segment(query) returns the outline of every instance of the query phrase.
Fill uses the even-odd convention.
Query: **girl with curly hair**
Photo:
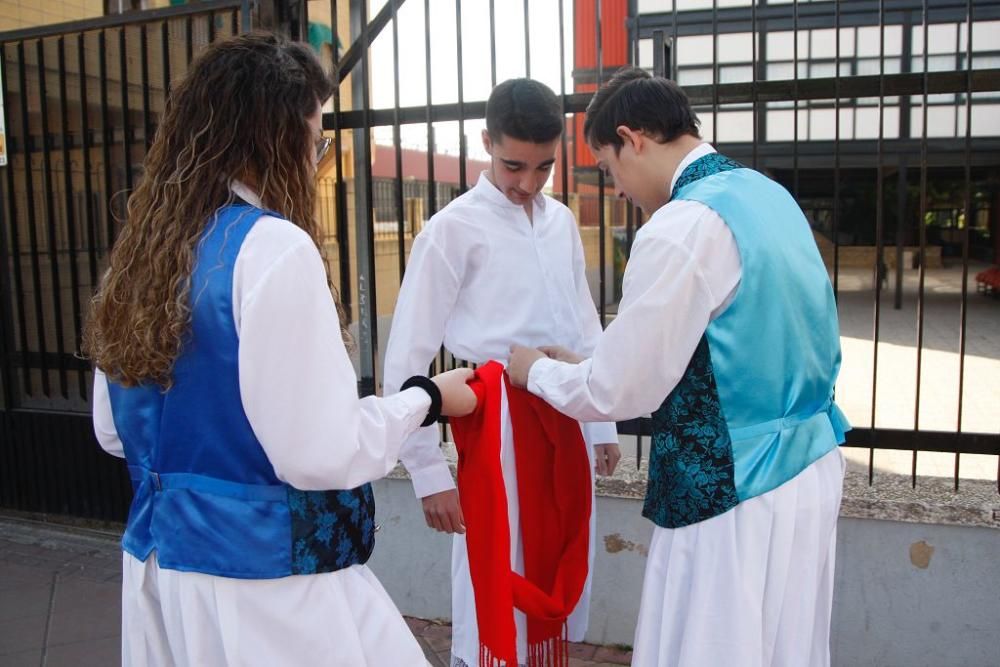
[[[374,505],[370,484],[394,468],[403,439],[441,415],[465,415],[476,407],[466,370],[412,379],[395,396],[359,398],[343,317],[323,259],[320,230],[314,216],[316,165],[330,142],[322,137],[321,105],[334,92],[330,81],[309,48],[267,34],[251,34],[212,44],[173,91],[145,164],[145,177],[129,199],[124,227],[110,255],[109,268],[96,295],[85,334],[86,350],[97,365],[93,402],[95,431],[104,450],[126,459],[135,492],[123,540],[122,653],[125,665],[424,665],[423,653],[380,583],[365,565],[374,545]]]

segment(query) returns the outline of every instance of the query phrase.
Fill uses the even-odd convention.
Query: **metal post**
[[[358,308],[359,390],[360,395],[369,395],[375,392],[377,336],[377,311],[375,301],[374,247],[370,176],[371,172],[369,120],[368,51],[366,46],[361,58],[361,67],[352,78],[352,94],[356,106],[362,109],[365,116],[364,127],[352,132],[354,168],[356,248],[358,278],[357,299]],[[352,41],[367,37],[367,0],[350,0],[350,25]]]
[[[252,5],[255,3],[251,0],[243,0],[240,12],[240,29],[241,33],[246,33],[251,31],[252,27]]]
[[[305,0],[254,0],[256,7],[256,27],[279,33],[293,40],[304,41],[308,35],[307,12]],[[245,20],[243,25],[249,28]]]
[[[896,264],[894,294],[894,310],[902,309],[904,268],[903,257],[908,217],[907,161],[905,155],[900,155],[900,161],[898,179],[898,193],[896,239]],[[912,18],[910,13],[906,13],[902,25],[902,41],[900,69],[901,73],[911,73],[912,37]],[[911,134],[910,111],[910,96],[904,95],[899,98],[899,113],[898,138],[902,140],[909,139]]]
[[[667,73],[666,53],[664,31],[662,30],[653,30],[653,73],[655,76],[666,77]]]
[[[902,307],[902,286],[904,274],[903,264],[905,237],[905,226],[908,212],[907,161],[905,155],[900,155],[897,176],[897,216],[895,258],[896,265],[894,275],[895,284],[894,289],[894,309],[899,311]]]

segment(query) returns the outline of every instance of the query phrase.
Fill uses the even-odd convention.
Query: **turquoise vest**
[[[832,399],[841,359],[836,304],[829,278],[808,224],[796,202],[784,188],[764,176],[718,154],[709,154],[693,162],[678,178],[671,199],[699,201],[719,214],[734,236],[741,257],[741,279],[734,298],[722,314],[710,323],[681,380],[654,414],[648,489],[642,514],[663,528],[678,528],[722,514],[743,501],[775,489],[840,444],[850,426]]]
[[[109,382],[113,419],[124,449],[135,491],[122,544],[125,551],[143,561],[156,549],[158,563],[163,568],[230,577],[256,579],[334,571],[368,560],[374,545],[374,502],[370,485],[343,491],[301,491],[279,481],[242,408],[238,369],[239,341],[233,316],[232,291],[235,262],[247,234],[265,212],[245,204],[220,208],[199,243],[191,283],[192,327],[173,369],[173,384],[168,391],[150,385],[128,388]]]

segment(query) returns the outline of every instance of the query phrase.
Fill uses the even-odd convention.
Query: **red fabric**
[[[528,616],[528,665],[568,665],[564,630],[567,618],[579,600],[587,578],[590,515],[592,498],[590,466],[579,424],[526,391],[512,387],[502,366],[493,361],[477,370],[475,379],[470,383],[479,400],[474,414],[450,421],[458,452],[458,487],[467,530],[466,539],[480,637],[480,665],[517,664],[514,606]],[[517,476],[525,575],[511,571],[508,511],[500,460],[501,382],[505,384],[512,423]]]
[[[1000,290],[1000,267],[994,266],[981,272],[976,275],[976,282],[993,290]]]

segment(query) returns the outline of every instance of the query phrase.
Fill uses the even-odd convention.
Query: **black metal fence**
[[[610,322],[620,297],[621,270],[644,213],[610,197],[578,134],[581,116],[596,86],[629,61],[680,79],[703,120],[706,137],[731,156],[770,174],[795,193],[812,221],[841,303],[845,335],[867,342],[860,384],[872,416],[850,433],[849,445],[877,448],[912,450],[914,484],[919,451],[953,453],[957,488],[961,454],[1000,454],[1000,428],[968,428],[970,374],[1000,356],[991,304],[969,284],[981,260],[994,261],[1000,193],[1000,136],[989,121],[1000,99],[1000,42],[978,45],[979,26],[1000,20],[1000,1],[917,0],[759,3],[738,7],[661,1],[663,11],[638,13],[651,2],[596,0],[501,3],[490,0],[387,0],[368,16],[368,2],[330,0],[330,17],[351,13],[350,36],[331,20],[332,44],[350,44],[346,51],[330,50],[338,90],[323,126],[335,136],[333,169],[320,181],[319,214],[330,236],[332,272],[357,329],[361,391],[376,391],[380,351],[412,237],[427,218],[468,187],[466,130],[485,116],[484,95],[466,96],[469,83],[488,74],[465,65],[466,47],[489,48],[489,82],[495,85],[515,51],[527,76],[558,60],[557,91],[567,118],[552,191],[576,211],[591,254],[591,277],[601,318]],[[0,507],[121,520],[131,490],[122,466],[97,450],[88,415],[90,368],[78,355],[80,329],[89,299],[170,88],[202,45],[250,26],[245,0],[216,0],[195,5],[0,34],[0,54],[10,161],[0,176]],[[929,353],[928,312],[950,320],[957,361],[953,426],[929,428],[925,422]],[[457,129],[458,183],[441,183],[432,150],[427,150],[425,176],[417,183],[403,170],[403,133],[417,128],[432,148],[449,128]],[[912,387],[912,425],[885,425],[878,419],[880,400],[903,386]],[[926,284],[936,257],[951,263],[959,278],[946,310]],[[391,131],[395,178],[372,177],[373,129]],[[408,68],[423,59],[423,99],[405,104],[400,86],[403,58]],[[372,45],[391,42],[391,77],[372,77]],[[887,345],[901,342],[914,351],[916,360],[885,373]],[[422,49],[400,52],[403,5],[410,13],[405,32],[422,35]],[[953,26],[954,52],[940,53],[929,47],[941,26]],[[523,33],[498,39],[500,19],[520,11]],[[649,424],[636,420],[620,424],[621,433],[636,435],[640,460]],[[905,341],[884,325],[903,311],[913,313]],[[813,53],[813,45],[833,34],[832,53]],[[393,103],[375,105],[373,98],[389,86]],[[438,81],[456,82],[455,93],[440,94]],[[484,17],[474,26],[463,20],[463,12]],[[442,352],[439,366],[455,363]],[[900,33],[898,48],[886,35]],[[448,9],[448,31],[439,18]]]
[[[1000,2],[944,0],[751,3],[661,2],[663,11],[637,12],[644,3],[580,0],[571,5],[558,1],[558,26],[547,26],[560,63],[559,95],[568,118],[553,190],[565,202],[582,191],[594,199],[577,209],[582,225],[596,224],[600,230],[595,282],[600,314],[607,323],[620,293],[613,257],[619,245],[625,256],[644,217],[639,210],[609,217],[603,176],[580,155],[579,119],[595,86],[626,61],[680,79],[702,119],[706,137],[729,155],[773,176],[797,196],[813,223],[843,310],[867,301],[868,325],[844,334],[870,340],[870,371],[865,391],[870,400],[870,419],[856,423],[847,444],[870,448],[869,479],[873,479],[875,448],[912,450],[912,480],[916,484],[919,451],[954,453],[954,485],[959,486],[961,454],[1000,454],[1000,424],[980,431],[967,426],[971,276],[977,259],[996,262],[997,209],[1000,184],[1000,130],[985,120],[1000,112],[1000,44],[984,29],[1000,19]],[[484,100],[464,98],[463,39],[490,44],[491,82],[497,81],[496,4],[489,2],[489,20],[474,35],[464,32],[462,14],[470,3],[454,3],[455,55],[443,66],[432,59],[431,43],[441,23],[433,23],[430,0],[423,2],[423,26],[407,23],[408,29],[424,28],[425,104],[400,106],[397,14],[404,2],[388,0],[370,22],[363,6],[354,13],[353,46],[334,67],[340,80],[354,71],[354,108],[327,115],[326,126],[340,135],[352,130],[357,173],[370,182],[371,129],[391,126],[398,160],[402,127],[423,126],[431,147],[437,125],[457,121],[461,135],[464,123],[483,118]],[[920,411],[927,411],[925,319],[934,299],[925,287],[929,266],[943,257],[961,272],[952,320],[958,371],[952,387],[958,396],[950,427],[927,427]],[[342,219],[358,226],[359,281],[357,287],[363,389],[374,391],[379,373],[379,343],[387,323],[376,294],[397,287],[376,279],[373,191],[385,194],[386,184],[355,181],[356,210],[365,212],[361,219]],[[370,102],[369,51],[383,31],[391,33],[396,103],[376,109]],[[879,353],[892,340],[885,332],[886,309],[902,310],[904,305],[915,312],[910,326],[915,362],[894,365],[888,378]],[[880,399],[902,387],[912,387],[912,426],[880,424]],[[1000,341],[993,316],[976,319],[976,354],[996,360]],[[507,53],[523,47],[524,75],[530,76],[533,59],[529,5],[524,3],[523,40],[504,39],[500,48]],[[457,99],[436,103],[434,80],[458,78]],[[953,36],[952,52],[936,52],[929,37],[943,27]],[[620,432],[637,435],[640,460],[648,421],[620,423]],[[615,44],[615,32],[628,44],[626,59],[615,63],[603,50]],[[399,215],[398,279],[405,269],[405,216]],[[566,11],[577,13],[572,56],[563,27]],[[734,57],[719,46],[733,36],[742,37],[746,52]],[[869,289],[845,291],[845,275],[855,282],[860,269]],[[398,170],[394,188],[398,202],[405,198],[405,174]],[[814,53],[813,45],[826,39],[832,46],[829,53]],[[907,260],[918,268],[914,281],[903,266]],[[431,196],[425,218],[442,205]],[[943,123],[941,110],[951,110],[950,125]],[[742,125],[748,128],[741,137],[730,128]],[[454,363],[443,351],[438,365]],[[565,62],[574,57],[571,82]],[[612,14],[627,5],[628,15]],[[507,3],[503,12],[521,9]]]
[[[912,450],[912,482],[916,484],[919,451],[954,452],[954,486],[958,487],[961,453],[1000,454],[1000,425],[990,424],[986,433],[964,427],[968,394],[968,341],[977,339],[976,353],[995,360],[1000,347],[996,317],[978,317],[970,337],[970,259],[997,261],[1000,126],[976,122],[1000,112],[1000,39],[994,34],[1000,11],[998,2],[945,1],[745,3],[749,6],[676,11],[677,2],[668,3],[674,11],[641,16],[633,25],[639,44],[644,40],[652,47],[651,62],[672,68],[724,152],[774,176],[793,192],[805,209],[824,209],[813,221],[828,238],[830,274],[841,304],[842,330],[849,336],[844,307],[859,296],[845,293],[842,276],[859,246],[843,247],[843,240],[854,240],[870,251],[862,267],[870,273],[872,289],[861,295],[870,306],[870,421],[855,424],[846,444],[869,447],[869,482],[874,476],[875,448]],[[926,288],[926,277],[936,253],[949,254],[962,273],[953,312],[934,314],[949,318],[959,370],[951,388],[958,395],[950,430],[922,427],[921,411],[929,408],[922,394],[937,389],[926,385],[927,313],[938,305]],[[906,342],[915,349],[915,360],[887,377],[879,370],[887,308],[902,310],[905,302],[914,314]],[[913,387],[912,427],[879,427],[879,398],[905,387]],[[734,120],[741,114],[750,116],[750,136],[726,136],[721,117]],[[739,35],[751,35],[740,53],[720,53],[720,43]],[[683,57],[684,43],[700,37],[707,54],[700,58]],[[909,254],[917,267],[916,288],[906,294],[905,259]],[[943,202],[949,206],[947,230],[930,223]],[[825,113],[835,119],[815,134],[811,125]],[[816,53],[817,36],[827,43],[824,53]]]
[[[159,121],[172,80],[182,75],[196,52],[215,39],[240,32],[248,17],[240,0],[217,0],[200,4],[10,32],[0,34],[0,70],[6,114],[8,165],[0,171],[0,507],[122,521],[132,490],[123,466],[97,448],[88,412],[92,378],[89,364],[80,357],[80,334],[87,307],[108,250],[120,224],[127,195],[141,175],[143,158]]]

